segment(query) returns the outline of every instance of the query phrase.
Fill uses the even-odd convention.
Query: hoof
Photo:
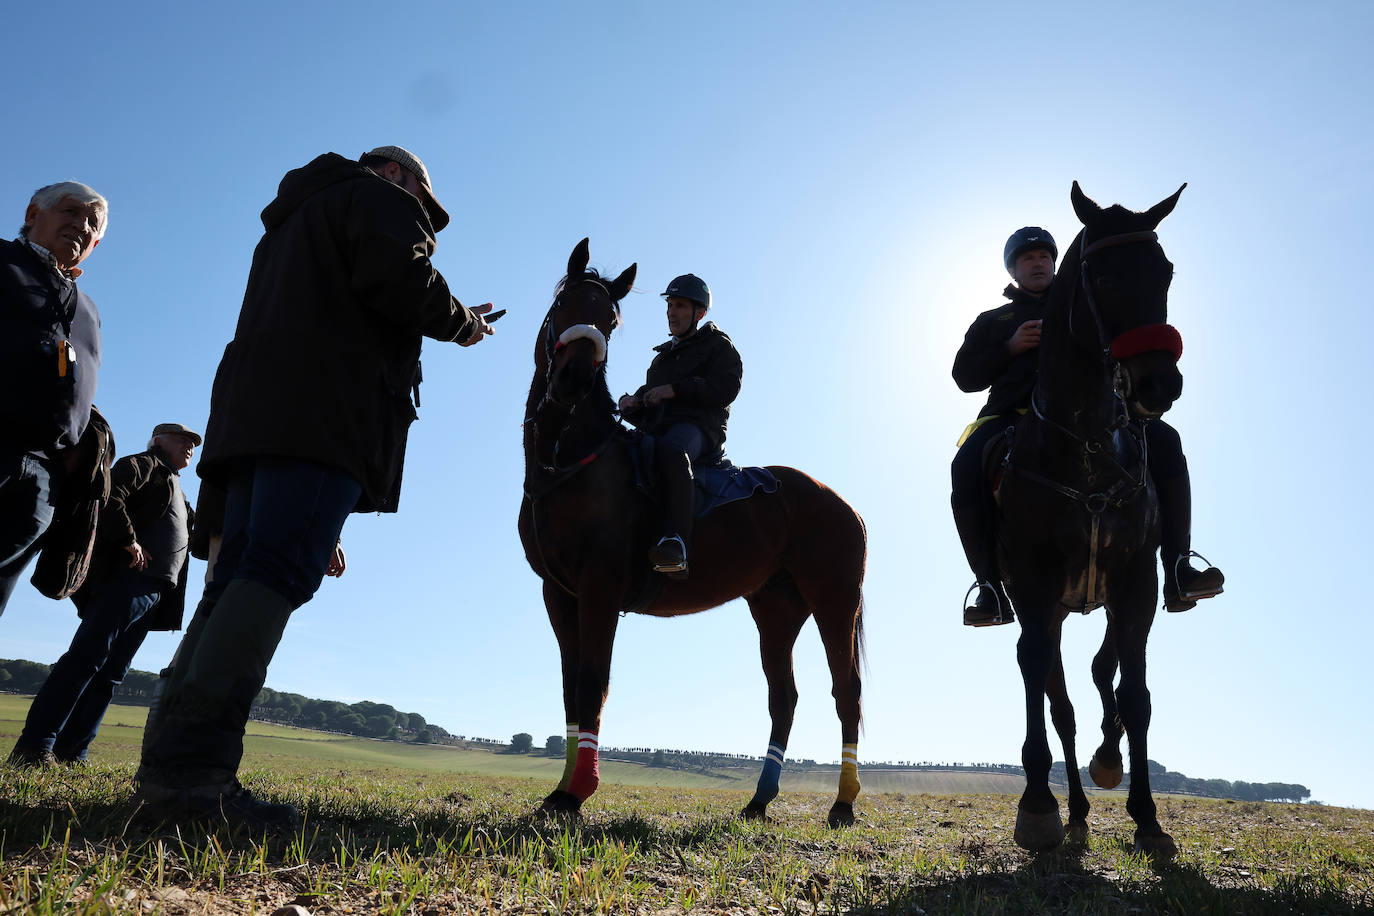
[[[1157,861],[1169,861],[1177,854],[1177,847],[1171,836],[1161,831],[1157,834],[1143,834],[1138,830],[1135,835],[1134,852],[1142,853]]]
[[[1114,767],[1108,767],[1100,763],[1095,753],[1089,763],[1088,769],[1090,777],[1096,786],[1105,789],[1113,789],[1120,785],[1123,779],[1124,773],[1122,765],[1118,764]]]
[[[1032,852],[1045,852],[1056,848],[1064,841],[1065,831],[1058,809],[1042,814],[1034,814],[1018,809],[1017,817],[1014,833],[1014,840],[1021,847]]]
[[[564,790],[556,789],[542,801],[539,810],[544,813],[551,815],[561,815],[565,816],[579,814],[581,803],[574,795]]]
[[[830,828],[851,827],[855,822],[855,817],[852,804],[836,801],[828,813],[827,823]]]
[[[1084,819],[1075,819],[1071,818],[1067,825],[1066,838],[1067,842],[1078,845],[1086,844],[1089,832],[1088,822]]]
[[[740,811],[740,816],[743,820],[750,821],[756,820],[765,822],[769,820],[766,813],[767,805],[752,802]]]

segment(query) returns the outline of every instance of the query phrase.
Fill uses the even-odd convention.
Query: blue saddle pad
[[[725,457],[722,450],[707,456],[707,462],[692,466],[695,485],[694,517],[699,519],[720,506],[752,496],[756,492],[775,493],[780,485],[774,474],[763,467],[736,466]],[[641,434],[632,451],[637,485],[658,499],[657,475],[654,469],[653,452],[655,437]]]
[[[723,457],[718,465],[710,466],[694,466],[693,471],[696,485],[695,496],[695,518],[701,518],[719,506],[738,500],[748,498],[756,492],[773,493],[779,488],[779,482],[771,472],[761,467],[736,466]]]

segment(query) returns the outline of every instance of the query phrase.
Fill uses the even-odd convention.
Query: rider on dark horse
[[[656,438],[655,461],[666,497],[667,509],[663,535],[648,555],[655,571],[679,577],[686,577],[694,508],[693,465],[704,459],[715,460],[721,453],[725,439],[730,405],[740,390],[743,364],[729,337],[711,322],[698,326],[711,306],[711,293],[706,283],[691,273],[673,279],[664,292],[671,339],[655,348],[657,353],[647,372],[646,383],[632,395],[623,395],[618,402],[623,417]]]
[[[992,504],[983,477],[983,454],[987,445],[1029,409],[1037,377],[1041,322],[1058,252],[1051,234],[1039,227],[1025,227],[1012,234],[1004,247],[1004,263],[1014,282],[1003,290],[1009,304],[981,313],[968,330],[954,362],[952,376],[962,390],[971,393],[991,388],[988,400],[961,441],[951,467],[953,515],[967,559],[976,578],[977,600],[963,610],[966,626],[987,626],[1013,622],[1014,617],[998,571]],[[1185,611],[1222,591],[1224,576],[1217,568],[1193,569],[1190,561],[1191,494],[1189,473],[1177,431],[1157,418],[1144,423],[1148,442],[1149,470],[1157,491],[1161,525],[1165,608],[1170,611]]]

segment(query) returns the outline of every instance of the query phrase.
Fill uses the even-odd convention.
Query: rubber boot
[[[660,447],[655,456],[666,500],[666,520],[663,536],[650,551],[650,560],[655,571],[666,574],[673,578],[686,579],[688,572],[688,552],[694,517],[694,482],[690,460],[685,452]]]
[[[147,752],[164,723],[163,712],[164,698],[172,687],[179,659],[188,658],[194,653],[195,647],[218,600],[203,596],[194,611],[183,637],[167,666],[160,670],[158,679],[153,688],[142,739],[142,754]]]
[[[137,781],[169,789],[229,784],[236,775],[243,751],[243,736],[252,703],[265,681],[267,670],[294,607],[290,600],[262,583],[237,578],[228,585],[196,635],[188,631],[157,715],[159,723],[143,750]],[[186,644],[197,635],[194,646]]]
[[[1204,560],[1190,549],[1191,510],[1191,490],[1189,475],[1183,474],[1165,481],[1155,481],[1159,501],[1161,525],[1161,559],[1164,571],[1163,595],[1165,609],[1170,612],[1188,611],[1195,606],[1198,600],[1213,597],[1223,592],[1224,576],[1220,570],[1209,565],[1204,571],[1193,568],[1189,561],[1194,555]]]
[[[1015,618],[1010,601],[1006,594],[997,571],[995,548],[986,513],[977,508],[953,507],[953,515],[968,563],[976,578],[975,584],[968,592],[978,591],[975,602],[964,607],[964,625],[978,627],[999,625],[1013,622]]]

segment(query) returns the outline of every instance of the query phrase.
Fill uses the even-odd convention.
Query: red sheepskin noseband
[[[1172,353],[1176,362],[1181,358],[1183,347],[1180,331],[1168,324],[1152,324],[1138,327],[1124,333],[1113,340],[1110,349],[1111,355],[1118,360],[1126,359],[1149,351],[1167,351]]]

